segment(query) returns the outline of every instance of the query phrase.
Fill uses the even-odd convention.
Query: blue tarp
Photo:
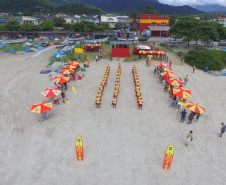
[[[9,46],[5,43],[1,43],[1,46],[3,47],[7,47]]]
[[[12,49],[11,49],[6,52],[16,52],[16,50]]]
[[[43,46],[40,46],[36,49],[42,50],[40,49],[44,49],[44,47]]]
[[[44,70],[40,71],[40,74],[47,74],[51,72],[51,70],[47,69],[49,70]]]
[[[29,52],[27,51],[31,48],[27,48],[26,47],[25,52]]]
[[[63,55],[63,53],[62,52],[58,52],[53,55],[54,56],[59,57]]]

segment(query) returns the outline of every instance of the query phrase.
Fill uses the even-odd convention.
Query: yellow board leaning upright
[[[83,53],[83,48],[74,48],[74,52],[77,53]]]

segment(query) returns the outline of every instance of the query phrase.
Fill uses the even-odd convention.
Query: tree
[[[225,39],[226,39],[226,26],[225,28],[223,24],[216,23],[216,28],[219,35],[219,41]]]
[[[201,40],[205,42],[206,42],[206,46],[209,45],[207,44],[213,41],[219,41],[219,35],[217,31],[216,22],[212,22],[206,21],[204,23],[203,21],[202,30],[201,28],[202,34]]]
[[[24,16],[32,16],[32,12],[28,11],[25,11],[21,14]]]
[[[64,23],[63,26],[64,29],[67,30],[72,30],[72,28],[71,24]]]
[[[55,25],[55,27],[62,27],[64,23],[64,19],[63,19],[59,17],[55,17],[53,21]]]
[[[18,20],[14,18],[12,19],[5,24],[5,26],[4,26],[7,31],[16,31],[20,26],[20,24],[16,21]]]
[[[172,27],[175,23],[178,16],[179,15],[170,15],[169,18],[169,26]]]
[[[46,20],[40,24],[41,31],[53,31],[54,25],[53,21],[49,20]]]
[[[188,42],[188,47],[191,40],[195,39],[197,41],[201,36],[201,24],[200,20],[196,19],[192,16],[184,16],[179,18],[180,20],[175,23],[169,30],[170,34],[173,34],[175,38],[183,39],[183,41]]]
[[[134,31],[135,29],[135,25],[136,27],[135,22],[138,16],[138,12],[137,11],[133,11],[129,16],[132,20],[133,28]]]
[[[120,28],[119,24],[115,24],[115,30],[120,30]]]
[[[21,27],[17,30],[22,31],[39,31],[40,30],[40,26],[34,24],[28,23],[23,23],[19,26]]]
[[[147,4],[145,8],[142,12],[142,14],[158,14],[158,12],[153,9],[152,6],[148,5]]]

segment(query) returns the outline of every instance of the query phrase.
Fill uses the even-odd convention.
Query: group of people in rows
[[[110,65],[108,65],[104,74],[104,76],[102,80],[101,85],[100,84],[99,88],[96,98],[96,102],[95,102],[96,104],[97,109],[99,107],[100,109],[100,104],[101,102],[104,89],[106,86],[108,78],[110,71]]]
[[[112,102],[113,108],[116,108],[117,103],[117,99],[119,91],[120,83],[121,69],[121,64],[119,63],[117,72],[116,81],[115,85],[113,98]]]
[[[132,68],[132,72],[135,88],[135,93],[137,100],[138,108],[142,110],[143,100],[142,96],[141,95],[142,91],[141,93],[139,79],[138,77],[137,70],[135,66],[135,64]]]

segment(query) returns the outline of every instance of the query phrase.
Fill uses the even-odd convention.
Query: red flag
[[[82,80],[82,77],[78,75],[77,78],[78,76],[78,80]]]

